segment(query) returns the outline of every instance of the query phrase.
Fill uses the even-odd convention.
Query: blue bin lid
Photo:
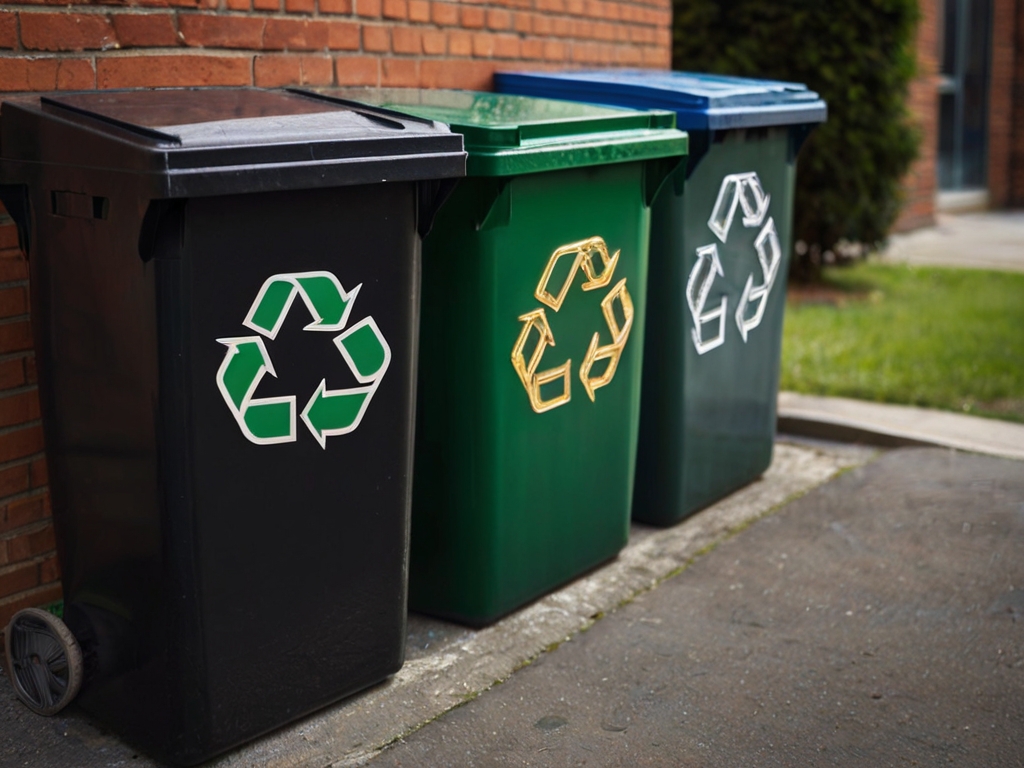
[[[660,108],[677,112],[677,128],[689,130],[720,130],[751,127],[821,123],[827,116],[827,104],[804,84],[708,74],[654,70],[585,70],[553,73],[529,72],[500,72],[495,74],[495,89],[500,92],[598,103],[645,109]]]

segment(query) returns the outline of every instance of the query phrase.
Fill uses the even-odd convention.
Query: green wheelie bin
[[[647,322],[640,433],[633,519],[655,524],[672,524],[752,481],[770,466],[774,442],[785,290],[790,255],[796,156],[811,129],[826,118],[826,103],[801,84],[679,72],[649,71],[601,71],[557,73],[499,73],[494,77],[497,91],[650,109],[671,109],[691,139],[688,162],[661,191],[653,211]]]
[[[687,153],[687,135],[674,129],[674,115],[664,111],[643,112],[475,92],[347,89],[327,93],[446,123],[466,138],[468,174],[441,210],[425,242],[410,568],[410,608],[476,625],[488,623],[613,557],[627,541],[638,429],[650,212],[655,193]]]

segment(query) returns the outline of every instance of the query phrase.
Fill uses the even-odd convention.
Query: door
[[[989,89],[992,0],[944,0],[944,27],[940,55],[941,66],[938,177],[940,191],[983,190],[987,185],[988,93]]]

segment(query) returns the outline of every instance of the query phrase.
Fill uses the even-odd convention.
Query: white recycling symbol
[[[770,293],[778,274],[782,252],[773,218],[767,215],[771,196],[764,192],[757,173],[728,174],[723,180],[708,225],[716,237],[724,244],[727,240],[738,208],[742,210],[742,224],[744,228],[761,228],[754,244],[762,275],[762,282],[755,286],[753,274],[749,275],[733,316],[743,341],[747,342],[749,333],[761,323]],[[704,308],[716,277],[725,275],[716,243],[696,248],[697,261],[690,273],[686,289],[687,302],[694,321],[692,336],[697,353],[702,355],[724,343],[728,300],[725,295],[713,309]],[[705,338],[705,326],[717,323],[707,330],[711,335]]]

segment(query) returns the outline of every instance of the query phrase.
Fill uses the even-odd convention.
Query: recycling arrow
[[[296,441],[296,396],[256,398],[255,393],[265,375],[277,376],[263,338],[259,335],[217,339],[229,349],[216,375],[218,389],[245,437],[253,443],[263,445]],[[321,447],[326,449],[328,436],[345,434],[357,428],[390,363],[391,351],[373,317],[366,317],[334,338],[333,342],[360,386],[328,391],[326,379],[322,380],[301,414],[301,418]],[[296,297],[300,297],[313,319],[303,330],[336,332],[345,328],[360,286],[347,293],[335,275],[327,271],[275,274],[264,282],[243,323],[266,338],[275,339]]]
[[[698,260],[690,274],[686,290],[686,297],[694,322],[692,336],[698,354],[703,354],[721,345],[725,338],[725,320],[728,299],[725,295],[717,307],[705,312],[704,308],[716,275],[724,277],[724,272],[715,243],[697,249]],[[707,340],[703,339],[703,329],[706,324],[718,319],[718,330],[715,336]]]

